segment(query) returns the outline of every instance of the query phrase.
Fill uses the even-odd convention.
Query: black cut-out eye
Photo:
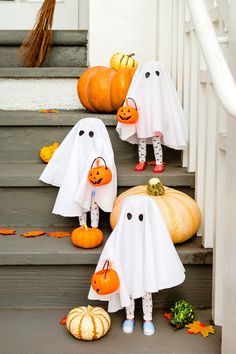
[[[127,217],[129,221],[132,217],[132,214],[131,213],[127,213]]]
[[[147,78],[150,76],[150,72],[146,72],[145,75],[146,79]]]
[[[143,214],[140,214],[138,217],[140,221],[143,221],[143,217],[144,219]]]
[[[159,71],[155,71],[156,75],[159,76],[160,74],[160,72]]]
[[[97,171],[96,174],[99,175],[100,175],[99,171]]]
[[[79,134],[81,137],[84,133],[84,131],[82,130],[81,131],[80,129]]]
[[[91,132],[90,130],[89,135],[91,138],[94,136],[94,132],[92,131]]]
[[[130,110],[127,110],[128,113],[130,113]]]

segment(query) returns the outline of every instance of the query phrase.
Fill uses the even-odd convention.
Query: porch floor
[[[69,309],[65,308],[44,309],[0,309],[0,316],[1,320],[0,325],[0,354],[54,354],[59,353],[63,354],[70,353],[92,354],[93,353],[116,354],[136,353],[187,354],[213,354],[220,353],[221,331],[220,327],[215,326],[215,334],[205,338],[200,335],[188,335],[186,329],[175,331],[162,316],[165,311],[161,309],[155,310],[154,317],[154,322],[157,323],[157,331],[155,335],[150,337],[144,336],[142,332],[140,315],[137,321],[134,334],[124,334],[121,330],[121,325],[123,318],[123,311],[111,315],[112,325],[108,334],[100,340],[92,342],[86,342],[78,341],[68,333],[66,327],[59,324],[60,319],[68,313]],[[197,310],[196,319],[208,324],[211,317],[211,310]]]

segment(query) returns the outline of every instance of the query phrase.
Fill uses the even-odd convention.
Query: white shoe
[[[133,320],[127,319],[123,322],[122,329],[124,333],[132,333],[134,330],[135,321]]]
[[[155,332],[155,328],[153,322],[145,321],[143,323],[143,333],[148,336],[153,335]]]

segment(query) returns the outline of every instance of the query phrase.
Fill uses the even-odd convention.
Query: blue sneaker
[[[143,333],[148,336],[153,335],[155,332],[155,328],[153,322],[149,322],[145,321],[143,323]]]
[[[134,329],[135,321],[133,320],[126,319],[123,323],[122,328],[123,332],[128,333],[132,333]]]

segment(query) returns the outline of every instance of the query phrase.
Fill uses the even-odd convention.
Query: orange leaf
[[[0,234],[5,235],[15,235],[16,234],[16,230],[10,229],[0,229]]]
[[[57,238],[62,238],[71,236],[71,232],[57,231],[53,232],[49,232],[48,231],[47,236]]]
[[[214,329],[212,325],[207,326],[199,321],[195,321],[191,324],[186,325],[186,326],[188,329],[187,333],[190,334],[196,334],[200,333],[203,337],[208,337],[209,334],[214,334]]]
[[[172,318],[172,313],[165,313],[163,314],[163,318],[164,318],[170,321]]]
[[[40,109],[39,112],[42,113],[58,113],[59,111],[55,109]]]
[[[149,166],[154,166],[156,162],[154,161],[148,161],[146,164]]]
[[[29,231],[21,234],[21,236],[26,237],[35,237],[40,236],[45,234],[45,231],[41,230],[32,230],[34,231]]]
[[[67,316],[66,316],[60,320],[59,324],[61,325],[65,325],[67,320]]]

